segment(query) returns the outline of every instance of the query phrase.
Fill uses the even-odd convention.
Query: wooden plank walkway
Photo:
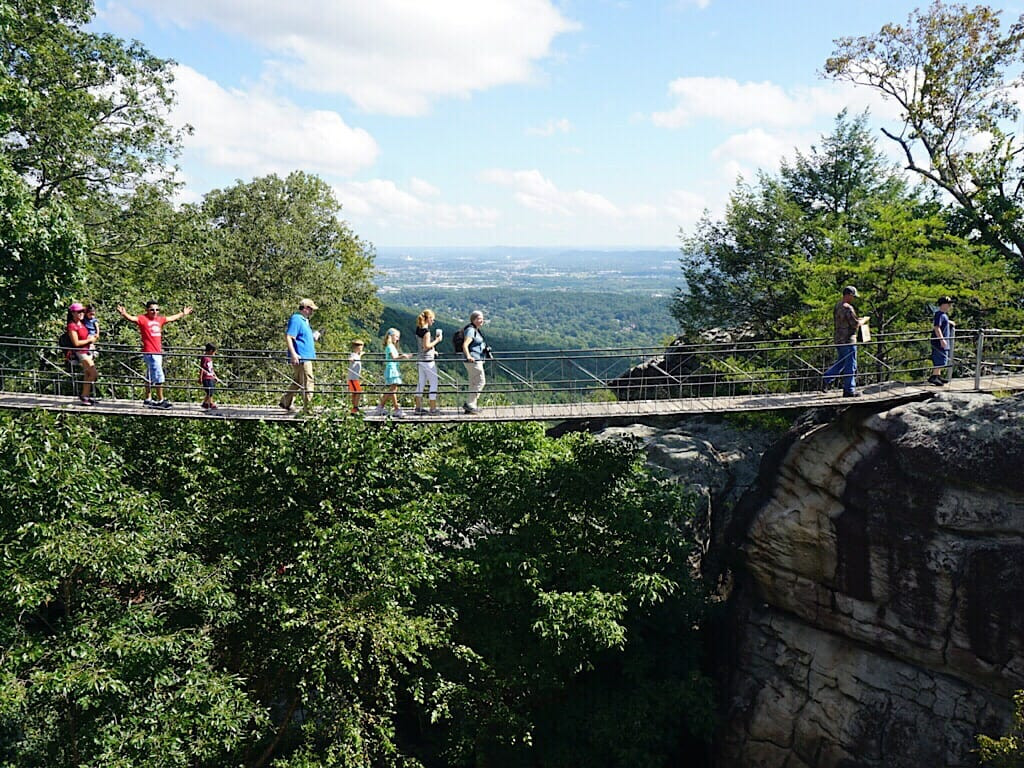
[[[547,404],[484,406],[478,415],[465,415],[460,408],[443,408],[438,416],[413,416],[408,409],[404,420],[373,416],[370,408],[361,415],[368,422],[429,423],[543,421],[571,421],[777,410],[819,407],[842,407],[861,404],[908,401],[942,392],[975,392],[974,379],[955,379],[943,388],[919,383],[889,382],[863,387],[858,398],[843,398],[840,391],[767,394],[611,402],[590,402]],[[187,418],[280,421],[293,422],[304,417],[301,412],[285,412],[277,406],[261,406],[221,404],[216,411],[202,410],[198,403],[177,402],[169,410],[142,406],[141,401],[105,399],[94,406],[82,406],[75,397],[13,393],[0,393],[0,408],[16,410],[40,409],[85,414],[148,416]],[[982,377],[978,391],[1024,391],[1024,375]],[[348,408],[331,409],[317,408],[318,413],[334,414],[341,418],[348,416]]]

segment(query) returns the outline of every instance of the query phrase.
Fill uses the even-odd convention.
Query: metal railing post
[[[983,357],[984,335],[984,330],[979,327],[977,335],[974,380],[974,391],[980,391],[981,387],[982,361]]]

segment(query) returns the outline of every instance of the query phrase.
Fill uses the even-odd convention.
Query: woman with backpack
[[[437,404],[438,376],[435,359],[436,355],[435,347],[442,341],[442,330],[431,333],[431,327],[435,321],[435,315],[431,309],[425,309],[417,318],[416,334],[419,348],[419,353],[417,365],[418,373],[418,381],[414,398],[415,406],[414,415],[436,415],[440,413]],[[422,409],[422,396],[425,388],[428,388],[429,398],[429,411]]]
[[[462,350],[464,357],[464,363],[469,379],[469,384],[467,401],[463,406],[464,413],[471,415],[479,413],[478,399],[486,383],[484,364],[486,345],[480,328],[484,322],[484,315],[480,310],[475,310],[470,314],[469,323],[463,331]]]

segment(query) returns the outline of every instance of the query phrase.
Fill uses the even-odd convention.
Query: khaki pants
[[[479,396],[483,389],[486,383],[486,379],[483,361],[476,361],[472,362],[465,361],[464,363],[469,379],[469,388],[467,401],[467,405],[473,408],[477,407]]]
[[[313,361],[303,361],[297,364],[292,364],[292,381],[280,401],[280,406],[285,409],[289,409],[292,405],[296,393],[302,391],[304,408],[309,408],[314,390]]]

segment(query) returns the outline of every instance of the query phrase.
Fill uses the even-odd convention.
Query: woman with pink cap
[[[85,306],[75,301],[69,308],[67,316],[67,332],[72,348],[70,354],[74,356],[83,373],[83,382],[79,399],[82,405],[95,405],[97,401],[91,396],[93,385],[97,378],[97,371],[91,350],[91,346],[96,342],[96,336],[90,333],[82,321],[85,313]]]

